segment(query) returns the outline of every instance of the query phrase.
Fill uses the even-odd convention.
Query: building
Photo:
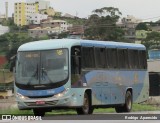
[[[6,15],[4,14],[0,14],[0,22],[1,22],[6,19]]]
[[[22,3],[15,3],[14,6],[14,23],[19,26],[27,25],[26,24],[26,11],[25,7],[26,7],[24,2],[20,2]]]
[[[29,25],[30,23],[30,18],[31,16],[30,15],[38,13],[38,4],[36,3],[26,3],[26,9],[25,7],[26,13],[25,11],[26,21],[26,25]]]
[[[48,1],[38,0],[28,0],[28,2],[24,3],[26,2],[15,3],[14,8],[14,23],[19,26],[29,25],[30,21],[30,15],[34,13],[39,13],[40,10],[44,9],[48,9],[50,4]]]
[[[40,14],[45,14],[49,16],[55,16],[56,13],[54,9],[50,7],[47,9],[45,9],[39,10]]]
[[[126,18],[122,18],[120,22],[117,23],[117,25],[118,27],[123,29],[125,33],[125,38],[130,40],[133,41],[136,39],[136,30],[135,29],[137,25],[141,22],[143,21],[139,19],[138,19],[133,16],[129,15],[128,14]]]
[[[58,27],[53,27],[55,28],[48,27],[44,28],[38,27],[37,28],[31,29],[28,30],[28,34],[30,37],[37,38],[44,37],[48,35],[55,34],[56,34],[56,35],[61,33],[63,31]]]
[[[84,26],[82,25],[71,25],[73,26],[68,28],[70,34],[84,34]]]
[[[49,1],[41,0],[28,0],[25,2],[30,3],[34,3],[38,4],[38,11],[42,10],[47,9],[50,7],[50,2]]]
[[[49,20],[41,23],[42,27],[42,28],[49,27],[53,28],[58,27],[60,31],[60,32],[64,32],[68,31],[68,27],[73,26],[69,24],[65,21],[63,20]]]
[[[33,14],[28,15],[28,20],[29,24],[40,24],[42,20],[46,20],[48,17],[48,15],[36,13],[31,13]]]
[[[38,4],[36,3],[26,3],[22,2],[20,3],[15,3],[14,10],[14,23],[19,26],[27,25],[29,24],[30,14],[37,13],[38,13]]]
[[[2,35],[8,32],[9,32],[9,27],[8,26],[4,26],[0,25],[0,35]]]

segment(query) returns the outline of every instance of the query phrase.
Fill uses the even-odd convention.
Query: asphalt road
[[[160,120],[160,111],[150,111],[148,112],[141,112],[125,113],[112,113],[100,114],[84,115],[55,115],[42,117],[42,120]]]
[[[25,123],[108,123],[106,122],[113,123],[147,123],[159,123],[160,121],[160,111],[151,111],[147,112],[140,112],[124,113],[118,114],[120,113],[111,113],[101,114],[83,115],[53,115],[42,117],[42,120],[38,121],[34,120],[27,121],[27,120],[22,122]],[[7,121],[1,120],[0,123],[20,123],[23,121]],[[138,121],[135,121],[136,120]]]

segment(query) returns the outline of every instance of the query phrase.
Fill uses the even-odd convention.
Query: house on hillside
[[[62,32],[68,31],[68,27],[71,27],[72,25],[67,23],[66,21],[62,20],[47,20],[49,21],[42,22],[41,25],[42,28],[51,27],[52,28],[59,27],[61,33]]]
[[[122,29],[124,30],[125,34],[125,38],[131,41],[134,41],[136,38],[136,30],[135,29],[137,25],[141,22],[143,21],[139,19],[138,19],[133,16],[129,15],[127,15],[127,17],[121,19],[121,21],[117,23],[117,26]]]
[[[63,32],[64,31],[60,29],[62,28],[56,27],[53,28],[49,27],[44,28],[38,27],[37,28],[31,29],[28,30],[28,35],[31,37],[35,38],[38,37],[36,38],[44,37],[48,35],[54,34],[58,34],[57,35]]]

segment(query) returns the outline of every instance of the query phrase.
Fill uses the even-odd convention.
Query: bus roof
[[[101,47],[114,48],[131,49],[135,49],[144,50],[146,49],[144,45],[140,44],[126,43],[119,42],[107,41],[101,41],[89,40],[73,39],[52,39],[50,40],[46,40],[31,42],[24,44],[19,47],[18,51],[26,51],[43,50],[55,49],[62,48],[69,48],[73,46],[78,46],[78,45],[90,47]]]

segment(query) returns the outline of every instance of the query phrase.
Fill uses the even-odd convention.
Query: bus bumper
[[[80,97],[77,96],[73,94],[69,96],[65,96],[60,98],[51,97],[47,98],[34,98],[34,99],[32,98],[22,99],[18,97],[16,97],[17,105],[18,103],[18,108],[21,110],[31,109],[38,108],[54,108],[52,109],[59,107],[64,108],[62,107],[67,108],[65,107],[72,108],[79,107],[83,105],[83,100],[82,96]]]

